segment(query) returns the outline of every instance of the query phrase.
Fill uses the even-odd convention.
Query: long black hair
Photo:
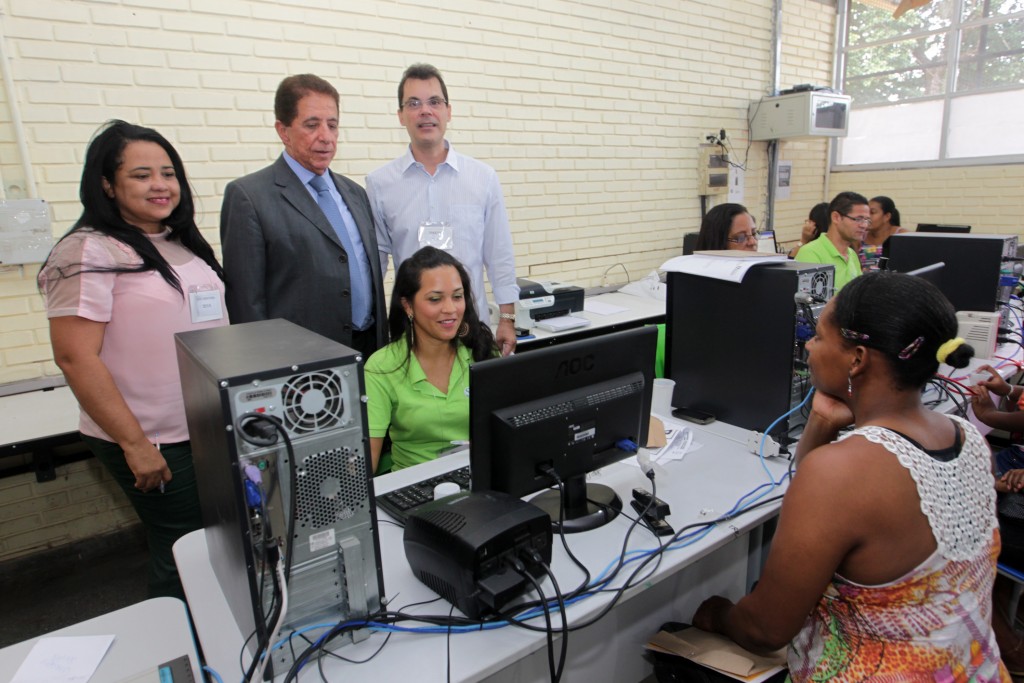
[[[415,335],[409,333],[414,324],[409,318],[402,304],[403,298],[411,304],[421,287],[421,276],[424,271],[439,267],[450,266],[455,268],[461,280],[465,304],[463,321],[468,327],[468,332],[463,336],[457,336],[450,342],[454,348],[460,343],[469,349],[475,362],[493,358],[497,350],[493,334],[489,326],[481,321],[476,310],[469,277],[463,265],[448,252],[426,245],[400,264],[397,272],[391,297],[388,321],[390,337],[393,342],[403,338],[406,340],[406,364],[416,343]]]
[[[893,226],[901,228],[901,219],[899,211],[896,207],[894,202],[889,196],[875,196],[869,201],[878,203],[882,214],[890,214],[889,224]]]
[[[694,250],[721,250],[728,249],[728,237],[732,222],[736,216],[749,212],[743,205],[735,203],[724,203],[715,206],[707,213],[702,221],[700,230]]]
[[[163,224],[171,229],[167,239],[176,241],[209,265],[223,281],[223,270],[217,261],[212,248],[200,232],[196,224],[193,197],[181,158],[169,141],[155,130],[118,120],[110,120],[102,127],[89,143],[80,185],[79,196],[84,211],[72,227],[61,239],[80,230],[87,229],[112,237],[133,249],[143,261],[141,265],[96,270],[111,272],[134,272],[157,271],[167,283],[183,294],[181,285],[174,271],[141,229],[128,223],[123,217],[115,199],[109,196],[104,188],[104,179],[112,187],[115,183],[115,174],[123,162],[124,150],[129,143],[138,141],[156,143],[166,152],[172,163],[180,188],[179,203]],[[83,272],[79,270],[65,276]]]
[[[938,371],[939,361],[936,355],[940,347],[957,336],[958,327],[954,308],[938,288],[922,278],[886,271],[878,271],[865,274],[852,280],[835,296],[832,323],[858,336],[849,343],[876,349],[884,355],[889,363],[896,386],[902,389],[919,389]],[[966,367],[974,352],[970,345],[961,344],[947,355],[944,362],[955,368]]]
[[[827,233],[830,225],[829,203],[825,202],[821,202],[812,207],[809,213],[808,217],[815,225],[814,240],[823,233]]]

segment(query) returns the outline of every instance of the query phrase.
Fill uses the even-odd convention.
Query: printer
[[[524,329],[532,329],[539,320],[569,315],[584,310],[584,291],[582,287],[551,281],[535,281],[523,278],[517,278],[517,283],[520,289],[519,299],[516,305],[516,327]]]

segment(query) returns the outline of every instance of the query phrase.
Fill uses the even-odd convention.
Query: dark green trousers
[[[104,465],[127,496],[145,528],[150,557],[148,582],[150,597],[176,597],[184,600],[184,594],[172,552],[173,543],[186,534],[203,526],[190,442],[160,445],[160,450],[172,473],[172,480],[166,484],[163,494],[158,490],[143,492],[134,487],[135,477],[127,465],[123,451],[118,444],[83,435],[83,440],[100,462]]]

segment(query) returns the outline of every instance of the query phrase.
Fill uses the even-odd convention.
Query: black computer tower
[[[1006,259],[1016,259],[1018,236],[1011,235],[921,233],[897,233],[889,238],[886,250],[888,270],[905,272],[940,262],[945,264],[938,276],[938,286],[957,311],[998,311],[1009,299],[1009,289],[1002,281],[1001,273],[1008,268]]]
[[[351,349],[284,320],[270,320],[176,334],[177,353],[211,565],[242,634],[255,633],[248,642],[250,654],[273,626],[263,623],[271,611],[273,574],[264,549],[280,539],[281,557],[291,556],[287,612],[281,634],[316,623],[334,623],[376,612],[384,593],[372,482],[361,357]],[[265,678],[285,673],[303,645],[276,648]],[[365,630],[331,641],[330,650],[368,635]],[[279,430],[255,415],[268,415],[280,422],[290,441],[292,454]]]
[[[740,283],[686,273],[668,272],[665,374],[676,382],[673,405],[707,411],[723,422],[762,432],[775,420],[800,403],[809,386],[803,345],[813,334],[814,322],[833,292],[834,266],[784,261],[775,261],[752,267]],[[773,436],[781,435],[804,420],[796,416],[770,430]],[[808,295],[803,303],[795,301],[796,294]]]

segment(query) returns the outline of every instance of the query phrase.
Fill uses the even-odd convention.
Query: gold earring
[[[415,329],[414,321],[414,317],[412,313],[408,313],[408,319],[409,323],[408,334],[409,339],[408,342],[410,347],[415,346],[415,338],[414,327]]]
[[[469,334],[470,328],[467,321],[463,321],[458,331],[458,337],[463,338]]]

